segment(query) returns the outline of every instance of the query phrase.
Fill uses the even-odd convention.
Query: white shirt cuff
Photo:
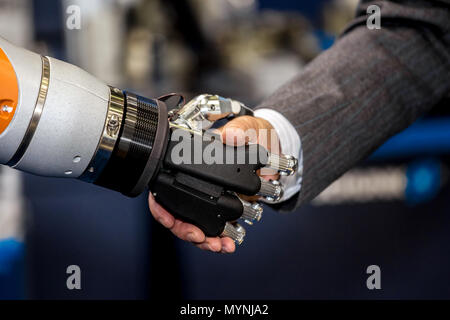
[[[298,133],[291,123],[280,113],[271,109],[256,109],[253,116],[267,120],[274,128],[280,140],[281,152],[286,155],[291,155],[298,158],[298,170],[296,174],[289,176],[281,176],[280,181],[284,188],[284,193],[281,199],[276,202],[281,202],[287,200],[300,191],[302,182],[303,164],[303,157],[300,137]]]

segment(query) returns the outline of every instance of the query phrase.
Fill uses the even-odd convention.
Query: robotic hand
[[[295,158],[288,156],[280,156],[269,152],[261,146],[256,144],[236,147],[224,145],[219,136],[210,130],[219,120],[230,119],[244,115],[250,115],[254,113],[238,101],[223,98],[216,95],[199,95],[180,109],[172,112],[169,121],[171,136],[160,170],[154,182],[150,187],[157,202],[180,219],[198,226],[208,236],[228,236],[238,243],[242,242],[245,235],[245,229],[235,221],[240,218],[250,225],[260,220],[263,208],[256,202],[249,202],[243,199],[242,195],[259,195],[267,201],[278,201],[282,195],[282,187],[277,180],[264,180],[257,175],[257,170],[263,167],[269,167],[276,170],[283,175],[293,174],[296,170],[297,163]],[[189,156],[178,157],[180,149]],[[178,141],[181,136],[184,141]],[[201,159],[195,159],[199,154]]]
[[[261,218],[262,208],[258,203],[245,201],[241,195],[258,195],[268,201],[275,201],[282,197],[282,187],[277,180],[266,181],[257,175],[257,169],[269,167],[286,176],[296,171],[297,162],[294,157],[273,154],[257,144],[235,147],[223,144],[213,130],[217,122],[244,115],[250,115],[252,111],[239,102],[214,95],[200,95],[177,110],[168,112],[163,99],[149,99],[106,85],[77,67],[49,57],[43,57],[15,46],[0,38],[0,77],[2,81],[0,92],[0,164],[6,164],[17,169],[44,176],[75,178],[120,192],[131,197],[137,196],[149,187],[158,203],[180,219],[198,226],[208,236],[230,237],[237,243],[242,243],[246,230],[235,222],[241,218],[250,225]]]

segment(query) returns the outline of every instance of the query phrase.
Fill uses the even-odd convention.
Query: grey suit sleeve
[[[336,179],[357,163],[365,158],[390,137],[402,130],[444,98],[450,90],[450,0],[443,1],[362,1],[359,6],[357,16],[334,46],[313,60],[298,76],[278,90],[258,107],[275,109],[289,119],[300,135],[303,149],[303,183],[299,195],[281,204],[280,210],[288,211],[312,199]],[[381,7],[381,29],[369,30],[366,26],[366,7],[374,3]]]

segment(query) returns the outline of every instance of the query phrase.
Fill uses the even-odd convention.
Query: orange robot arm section
[[[0,135],[4,132],[11,122],[14,116],[17,107],[18,101],[18,84],[14,68],[5,53],[0,49],[0,116]]]

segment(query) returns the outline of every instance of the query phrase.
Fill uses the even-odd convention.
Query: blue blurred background
[[[226,299],[305,299],[450,298],[450,230],[448,170],[450,147],[450,114],[446,100],[429,114],[385,144],[360,166],[342,177],[311,203],[290,214],[282,214],[266,208],[262,222],[250,228],[244,244],[232,256],[204,252],[176,239],[151,219],[145,194],[135,199],[128,199],[119,194],[77,181],[44,178],[0,169],[0,299],[145,299],[149,298]],[[110,84],[152,97],[175,91],[184,93],[188,98],[204,92],[212,92],[242,100],[248,105],[254,105],[296,74],[320,52],[327,49],[353,16],[357,0],[305,1],[283,0],[172,0],[79,0],[69,1],[47,0],[0,0],[0,35],[21,46],[77,64]],[[368,291],[366,267],[373,264],[379,265],[382,271],[382,290]],[[68,290],[66,268],[70,265],[79,265],[82,271],[82,290]],[[66,26],[69,5],[81,7],[81,29],[70,30]],[[7,194],[2,190],[13,183],[15,194]]]

